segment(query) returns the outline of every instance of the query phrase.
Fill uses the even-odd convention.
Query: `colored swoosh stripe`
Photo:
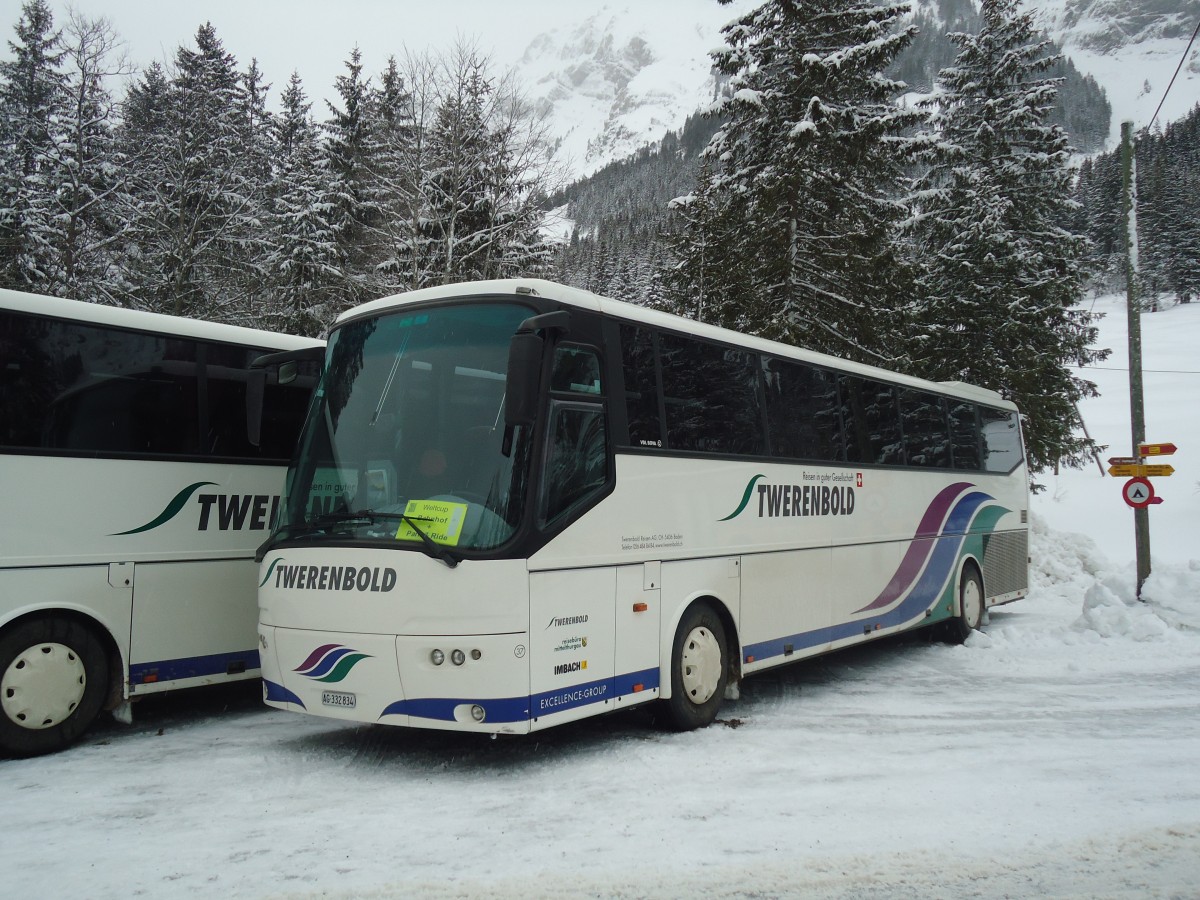
[[[283,561],[284,558],[280,557],[276,557],[270,564],[262,580],[259,585],[260,588],[264,586],[272,574],[279,563]]]
[[[329,644],[316,649],[301,666],[292,670],[306,677],[326,683],[341,682],[358,662],[371,656],[341,645]]]
[[[109,536],[123,536],[141,533],[160,526],[168,521],[178,514],[196,491],[205,486],[216,486],[216,483],[208,482],[197,482],[183,489],[172,499],[158,516],[149,522],[139,527],[114,534]]]
[[[886,628],[910,623],[940,602],[948,598],[947,592],[954,587],[951,576],[956,572],[963,553],[970,552],[982,557],[982,543],[1003,516],[1012,511],[1000,506],[981,506],[992,498],[981,492],[973,492],[962,498],[952,514],[954,524],[970,523],[959,532],[922,540],[923,549],[921,560],[929,560],[920,578],[903,602],[877,618],[866,620],[871,624]],[[760,660],[783,655],[790,644],[792,652],[808,649],[863,635],[864,619],[857,619],[747,645],[742,649],[745,656]]]
[[[300,666],[296,667],[293,671],[304,674],[310,669],[328,652],[340,646],[337,644],[327,644],[320,647],[316,648]]]
[[[757,482],[766,476],[762,474],[758,474],[751,479],[747,485],[742,499],[735,511],[718,521],[727,521],[732,519],[741,514],[747,505],[753,493],[754,488]]]
[[[932,551],[932,542],[919,538],[936,536],[952,503],[963,491],[974,487],[972,483],[961,482],[953,484],[939,492],[923,515],[898,569],[878,597],[869,604],[855,611],[856,614],[885,607],[896,601],[913,583]]]

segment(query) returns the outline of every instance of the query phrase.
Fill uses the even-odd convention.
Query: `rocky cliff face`
[[[686,117],[711,103],[717,91],[708,53],[722,44],[721,26],[758,5],[756,0],[735,0],[727,6],[708,0],[658,0],[581,8],[578,23],[537,34],[517,63],[531,98],[549,113],[558,142],[558,155],[579,178],[681,127]],[[1084,74],[1090,74],[1106,90],[1113,107],[1112,135],[1118,134],[1120,120],[1131,119],[1140,126],[1147,124],[1200,17],[1200,0],[1028,0],[1025,6]],[[1179,77],[1159,122],[1182,117],[1200,98],[1200,43]],[[920,0],[914,5],[940,21],[953,5],[970,0]]]

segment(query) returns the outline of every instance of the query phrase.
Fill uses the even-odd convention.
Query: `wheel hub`
[[[976,629],[981,624],[983,607],[981,590],[977,581],[972,578],[964,582],[962,598],[963,617],[969,628]]]
[[[681,664],[681,679],[685,693],[689,700],[697,705],[702,705],[712,697],[719,685],[722,673],[721,647],[714,635],[707,627],[698,626],[689,633],[684,643]]]
[[[49,642],[35,644],[16,656],[0,678],[0,708],[9,720],[22,727],[32,730],[46,729],[59,724],[72,714],[83,698],[86,686],[86,673],[81,659],[75,651],[63,644]]]

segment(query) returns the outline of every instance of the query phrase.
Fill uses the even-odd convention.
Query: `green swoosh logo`
[[[736,517],[741,514],[747,505],[752,495],[755,486],[758,481],[766,476],[762,474],[753,477],[748,483],[741,501],[735,511],[718,521],[727,521]]]
[[[369,654],[355,653],[343,657],[335,666],[333,670],[323,677],[315,680],[326,683],[334,683],[342,681],[353,667],[363,659],[369,658]]]
[[[279,563],[285,559],[279,556],[272,561],[259,586],[260,588],[264,586]]]
[[[137,528],[117,533],[109,536],[122,536],[141,533],[159,527],[177,515],[195,492],[203,486],[218,486],[214,482],[197,482],[185,488],[176,495],[156,518]]]

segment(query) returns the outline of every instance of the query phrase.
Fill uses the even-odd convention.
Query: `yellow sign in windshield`
[[[405,509],[405,515],[413,520],[423,533],[434,542],[443,545],[456,546],[459,542],[468,507],[468,503],[462,503],[427,500],[409,500]],[[396,539],[420,541],[422,536],[406,521],[402,521],[395,535]]]

